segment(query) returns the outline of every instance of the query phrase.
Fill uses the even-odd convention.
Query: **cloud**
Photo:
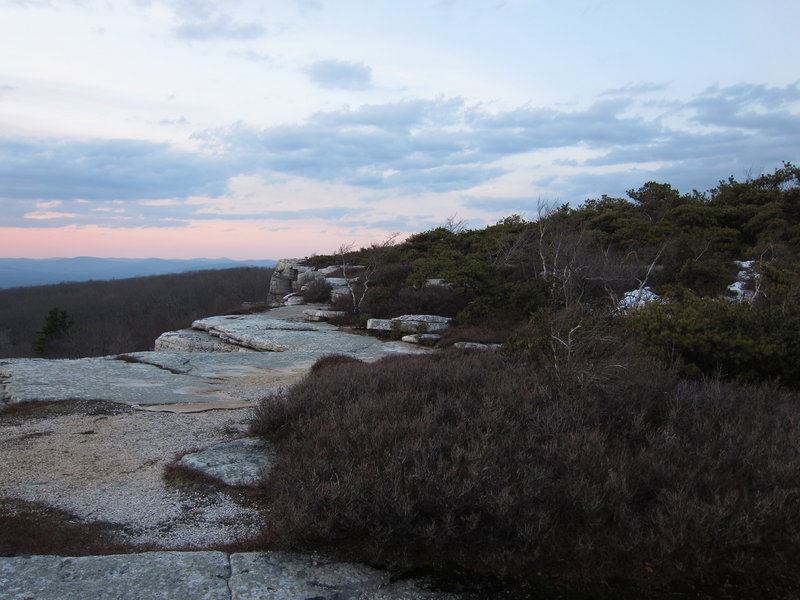
[[[668,86],[669,85],[649,82],[643,82],[639,83],[630,83],[617,88],[607,90],[601,93],[600,96],[617,96],[615,95],[628,96],[641,95],[656,92],[662,92],[668,90]]]
[[[263,63],[275,64],[275,61],[273,57],[269,55],[257,52],[251,49],[240,52],[231,52],[231,56],[239,56],[247,60],[252,62]]]
[[[244,213],[232,213],[213,208],[199,210],[192,215],[192,219],[217,219],[222,218],[226,220],[251,220],[255,219],[268,220],[299,220],[306,221],[313,219],[332,221],[363,213],[363,209],[354,207],[338,206],[326,206],[314,208],[287,210],[265,210],[260,212]]]
[[[659,135],[664,131],[660,124],[637,118],[620,116],[630,104],[618,100],[599,102],[581,111],[561,112],[554,109],[521,109],[490,114],[478,106],[469,106],[461,99],[441,98],[427,101],[417,100],[317,113],[306,122],[258,129],[239,123],[232,127],[204,132],[197,136],[213,147],[224,147],[255,169],[261,169],[379,189],[398,188],[414,191],[426,189],[434,191],[462,190],[497,177],[505,172],[503,167],[493,163],[506,157],[542,149],[567,147],[581,144],[602,148],[633,143]]]
[[[266,28],[257,23],[236,23],[224,16],[220,16],[204,21],[192,21],[186,22],[174,28],[173,31],[178,38],[189,41],[209,41],[221,39],[243,41],[258,39],[266,33]]]
[[[621,173],[632,174],[624,181],[664,173],[667,165],[701,164],[703,169],[689,168],[687,172],[725,173],[746,163],[779,164],[783,160],[796,160],[800,139],[800,124],[795,108],[800,96],[797,83],[780,89],[748,84],[706,91],[687,101],[639,102],[635,95],[601,95],[596,102],[579,109],[528,107],[497,111],[456,98],[405,101],[320,112],[301,122],[257,129],[243,123],[199,133],[196,137],[215,148],[225,148],[232,160],[247,170],[275,172],[374,189],[397,189],[404,193],[441,192],[470,189],[521,168],[519,159],[509,163],[513,157],[538,156],[530,168],[554,167],[549,179],[531,178],[528,193],[554,196],[569,202],[584,200],[600,181],[622,181]]]
[[[730,127],[748,130],[768,131],[776,135],[787,134],[794,136],[800,131],[800,121],[787,109],[800,104],[800,82],[795,82],[782,88],[769,88],[763,85],[753,85],[741,84],[725,88],[711,87],[695,99],[687,104],[688,108],[694,109],[695,113],[693,120],[700,124],[721,127]]]
[[[165,118],[160,120],[156,122],[157,125],[164,126],[177,126],[175,125],[181,126],[188,125],[189,121],[183,116],[176,119],[172,118]]]
[[[531,197],[491,197],[463,196],[459,203],[465,208],[497,213],[501,213],[506,215],[523,213],[528,214],[532,214],[536,211],[538,199]]]
[[[364,90],[371,87],[372,72],[370,67],[362,63],[334,60],[319,60],[304,68],[311,82],[322,88],[329,89],[354,90]]]
[[[183,197],[195,194],[218,194],[223,192],[230,167],[224,158],[205,156],[177,150],[166,144],[132,140],[27,140],[0,138],[0,197],[11,199],[30,199],[41,201],[82,199],[96,201]]]
[[[323,10],[325,4],[320,0],[295,0],[302,14],[319,11]]]
[[[782,88],[770,88],[760,85],[737,85],[722,89],[710,88],[695,98],[678,107],[676,112],[693,125],[701,126],[701,130],[691,129],[664,129],[661,135],[649,135],[625,144],[611,147],[602,156],[585,161],[583,166],[609,166],[623,164],[662,163],[659,172],[666,176],[670,174],[681,180],[687,179],[682,173],[696,171],[692,166],[701,165],[702,169],[718,178],[732,170],[748,170],[754,165],[777,165],[783,160],[797,160],[797,149],[800,145],[800,118],[792,112],[800,101],[800,85],[795,83]],[[670,169],[679,164],[680,169]]]
[[[53,211],[35,211],[30,213],[26,213],[24,216],[25,219],[45,220],[58,219],[71,219],[79,216],[77,213],[65,213]]]
[[[784,160],[798,162],[800,83],[779,87],[743,85],[708,89],[684,102],[640,102],[634,97],[604,95],[588,106],[574,109],[525,107],[498,111],[457,98],[414,99],[319,112],[300,122],[258,128],[241,122],[196,133],[195,139],[214,152],[187,152],[165,144],[131,140],[0,139],[0,191],[6,218],[21,227],[39,223],[104,223],[109,226],[178,223],[215,218],[222,220],[262,219],[276,221],[325,219],[379,221],[417,217],[420,206],[497,213],[497,217],[526,211],[535,198],[575,204],[605,194],[618,197],[650,180],[669,182],[681,191],[707,190],[729,175],[740,176],[772,169]]]

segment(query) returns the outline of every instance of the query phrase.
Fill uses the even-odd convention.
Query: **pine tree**
[[[68,336],[74,324],[74,319],[64,310],[54,307],[46,315],[44,324],[42,328],[36,332],[37,338],[34,342],[34,350],[38,356],[44,356],[53,353],[53,344],[63,340]]]

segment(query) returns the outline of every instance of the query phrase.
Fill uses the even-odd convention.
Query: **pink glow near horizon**
[[[0,257],[17,258],[41,258],[87,256],[105,257],[212,258],[224,257],[236,260],[253,259],[274,259],[330,253],[343,244],[365,245],[382,238],[373,231],[368,235],[360,235],[326,226],[324,231],[310,225],[272,230],[260,223],[239,222],[234,226],[229,222],[210,221],[186,227],[136,228],[106,228],[97,226],[48,228],[16,228],[0,227]]]

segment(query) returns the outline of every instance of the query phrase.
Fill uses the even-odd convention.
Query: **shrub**
[[[311,366],[311,373],[316,375],[323,371],[324,371],[345,365],[363,362],[358,359],[348,355],[340,354],[332,354],[319,359]]]
[[[519,360],[488,353],[446,351],[436,355],[392,357],[373,364],[350,362],[308,377],[297,386],[262,404],[253,429],[277,446],[278,464],[262,487],[272,502],[264,537],[271,543],[297,549],[322,548],[359,560],[402,567],[445,567],[497,575],[535,585],[542,580],[598,583],[620,580],[651,590],[664,585],[734,584],[796,590],[800,581],[795,566],[800,541],[800,408],[796,394],[769,388],[683,381],[634,357],[610,354],[593,360],[580,353],[556,372],[551,360]]]
[[[318,278],[303,286],[301,293],[306,302],[313,303],[330,302],[331,286],[324,278]]]
[[[457,323],[439,333],[441,337],[440,344],[445,347],[461,341],[487,344],[503,343],[524,325],[515,319],[495,316],[482,319],[476,324],[468,324]]]
[[[748,382],[777,381],[792,387],[800,386],[800,344],[797,340],[797,332],[800,327],[800,313],[796,309],[784,311],[777,307],[757,307],[744,303],[687,296],[680,300],[662,304],[653,303],[624,317],[624,323],[631,338],[667,365],[677,367],[684,375],[697,377],[720,375],[724,377]]]
[[[422,288],[404,288],[397,290],[393,290],[378,288],[370,291],[364,304],[363,310],[377,317],[384,318],[389,318],[407,314],[433,314],[450,317],[454,317],[465,305],[465,300],[452,289],[441,286],[431,286]]]

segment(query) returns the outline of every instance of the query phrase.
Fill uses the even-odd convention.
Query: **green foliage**
[[[574,209],[564,206],[541,211],[538,219],[530,222],[515,214],[479,231],[440,227],[410,236],[405,242],[381,249],[382,266],[375,270],[362,307],[365,312],[388,319],[406,313],[437,313],[456,317],[461,326],[476,327],[485,319],[515,320],[520,331],[534,314],[579,308],[609,314],[625,292],[647,285],[660,295],[671,295],[677,304],[671,308],[657,308],[630,316],[629,336],[642,338],[642,344],[687,374],[719,372],[748,380],[777,379],[789,383],[797,380],[791,363],[794,345],[779,322],[800,311],[800,169],[788,163],[773,173],[741,181],[729,178],[707,193],[682,193],[667,183],[649,182],[628,192],[628,198],[599,197]],[[741,260],[754,260],[758,278],[752,282],[753,306],[734,306],[712,300],[727,297],[727,287],[736,280]],[[346,261],[356,264],[369,259],[369,248],[346,254]],[[427,279],[443,278],[449,286],[446,290],[425,287]],[[318,264],[336,264],[342,257],[315,257]],[[668,319],[655,316],[657,312],[676,312]],[[536,346],[529,335],[520,345]]]
[[[674,367],[687,376],[719,376],[751,382],[758,381],[776,381],[796,388],[800,383],[800,344],[796,335],[800,324],[800,311],[794,310],[787,313],[773,306],[756,307],[747,303],[689,296],[683,299],[660,304],[653,303],[639,310],[631,311],[623,320],[626,330],[645,350],[661,359],[667,366]]]

